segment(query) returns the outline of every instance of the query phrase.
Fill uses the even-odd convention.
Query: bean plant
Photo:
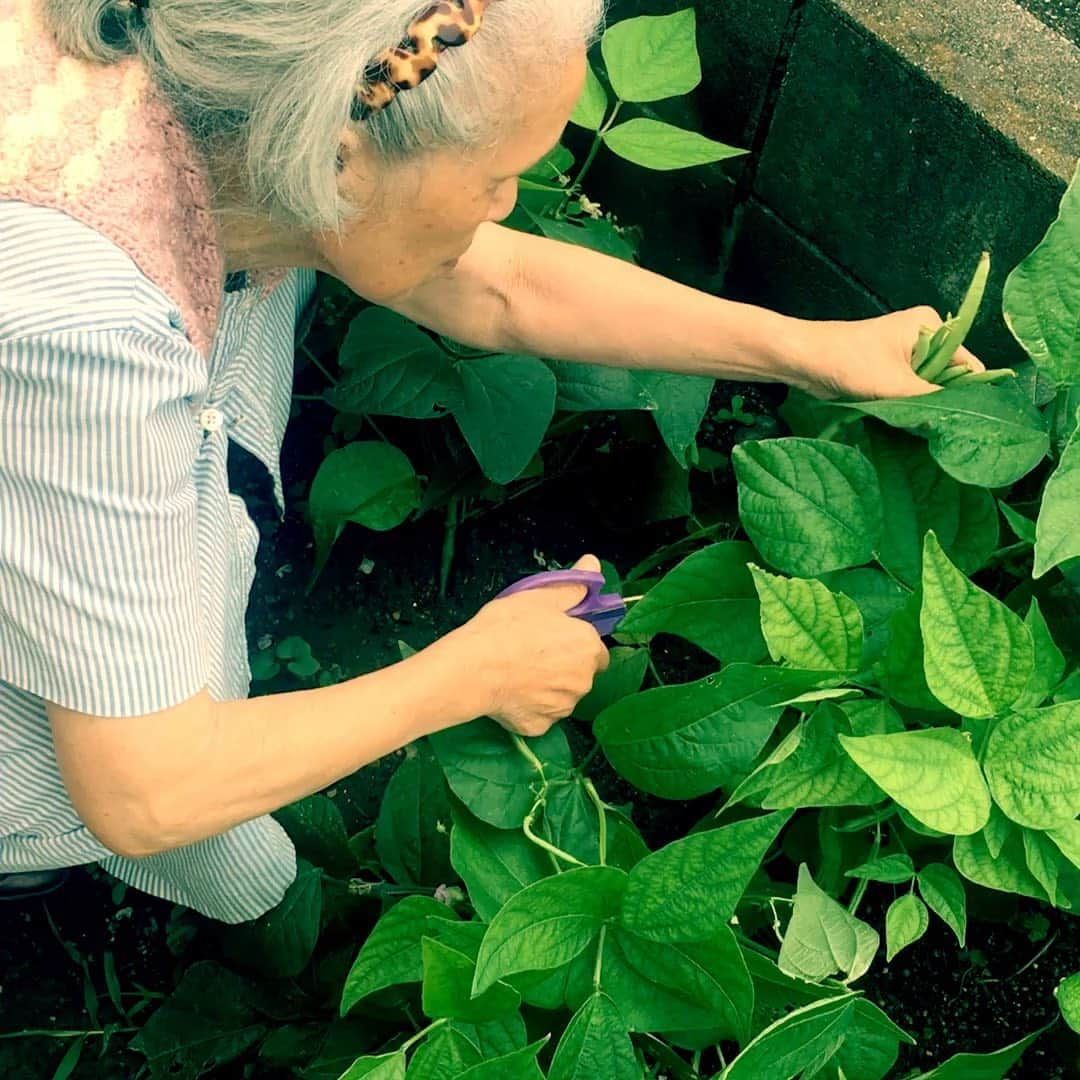
[[[791,436],[739,442],[732,454],[740,519],[727,535],[702,528],[611,580],[637,599],[619,630],[610,666],[567,723],[528,741],[484,718],[411,745],[390,780],[375,825],[350,838],[335,802],[320,794],[279,812],[302,857],[297,878],[279,909],[220,936],[222,958],[197,962],[135,1039],[152,1076],[197,1076],[244,1058],[250,1072],[325,1080],[633,1080],[668,1077],[678,1080],[881,1080],[895,1075],[901,1048],[916,1041],[859,990],[865,975],[911,948],[936,920],[964,947],[972,889],[1018,895],[1070,913],[1080,904],[1080,172],[1043,242],[1007,279],[1003,317],[1030,359],[1010,373],[970,379],[950,364],[981,303],[989,262],[984,258],[957,317],[921,340],[912,363],[942,388],[911,399],[821,403],[793,391],[782,410]],[[569,367],[512,357],[459,357],[454,347],[373,308],[354,323],[335,397],[355,410],[423,417],[450,410],[492,480],[510,482],[534,456],[555,408],[652,408],[684,461],[705,405],[697,386],[597,370],[571,377]],[[613,26],[602,47],[614,100],[594,73],[576,116],[603,147],[646,165],[703,144],[634,120],[615,125],[621,101],[649,100],[691,89],[697,75],[674,64],[693,23],[684,15]],[[337,450],[367,468],[391,495],[333,502],[312,490],[312,513],[330,535],[347,519],[387,528],[416,507],[418,479],[382,440]],[[710,800],[687,834],[650,848],[634,820],[634,799],[614,805],[612,769],[626,789],[663,801]],[[957,1055],[917,1075],[923,1080],[1001,1079],[1043,1030],[1001,1033],[1002,1047]],[[576,186],[558,181],[523,209],[543,231],[594,228],[571,208]],[[666,683],[661,646],[675,637],[709,659],[702,679]],[[1080,972],[1057,988],[1064,1023],[1080,1031]]]

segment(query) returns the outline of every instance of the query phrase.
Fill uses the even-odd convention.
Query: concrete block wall
[[[973,335],[972,346],[992,364],[1013,363],[1020,353],[1000,319],[1000,293],[1006,273],[1037,243],[1051,219],[1080,153],[1080,46],[1051,28],[1054,0],[857,0],[697,0],[699,38],[705,75],[703,86],[689,102],[657,107],[655,114],[752,150],[746,160],[626,184],[625,167],[607,160],[594,179],[613,208],[627,219],[648,221],[645,262],[701,287],[807,317],[855,317],[922,303],[955,309],[982,249],[996,257],[990,297]],[[638,13],[661,14],[686,6],[685,0],[616,0],[612,18]]]

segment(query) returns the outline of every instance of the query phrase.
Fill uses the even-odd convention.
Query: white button
[[[215,408],[205,408],[199,413],[198,422],[205,432],[211,433],[220,430],[224,423],[224,417],[221,411]]]

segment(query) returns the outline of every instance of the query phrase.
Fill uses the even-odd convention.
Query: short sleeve
[[[199,616],[198,506],[194,475],[201,433],[192,416],[192,402],[206,387],[201,358],[169,325],[165,308],[159,333],[152,308],[162,297],[120,250],[88,228],[56,212],[30,207],[14,218],[11,204],[0,204],[0,268],[0,680],[71,709],[99,716],[141,715],[179,704],[207,683]]]

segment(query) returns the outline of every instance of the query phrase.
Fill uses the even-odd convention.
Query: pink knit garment
[[[208,172],[186,129],[154,89],[142,64],[130,58],[106,67],[62,55],[39,20],[36,0],[0,0],[0,196],[63,211],[113,241],[180,308],[190,342],[209,357],[219,315],[226,268],[212,211]]]

